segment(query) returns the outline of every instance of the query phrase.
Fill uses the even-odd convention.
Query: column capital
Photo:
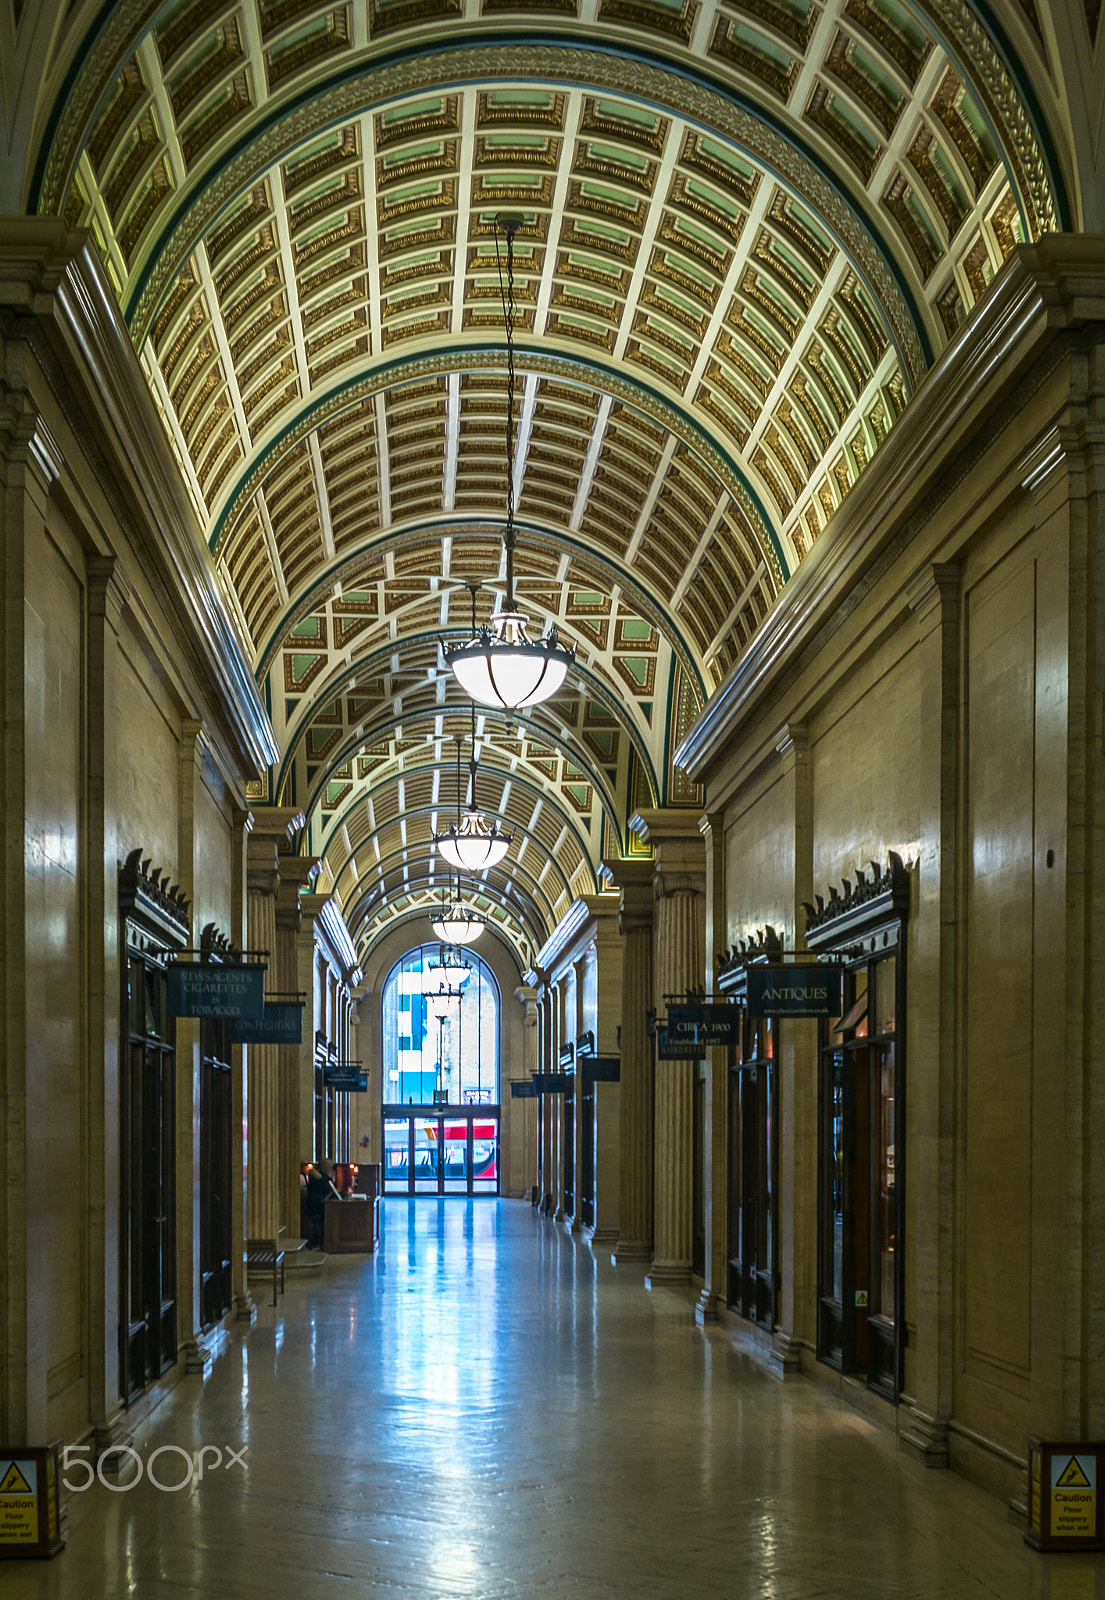
[[[253,819],[253,829],[256,834],[274,839],[282,852],[290,851],[294,846],[295,839],[306,825],[305,813],[297,807],[255,806],[251,808]]]
[[[960,571],[958,563],[929,563],[916,574],[907,587],[908,604],[921,628],[934,619],[933,612],[943,612],[948,606],[958,603]]]
[[[247,840],[247,890],[270,895],[275,895],[280,882],[280,869],[277,843],[271,835],[250,833]]]
[[[775,736],[775,750],[784,762],[793,761],[808,752],[808,728],[803,722],[786,723]]]
[[[618,929],[623,936],[631,932],[651,930],[653,910],[653,894],[652,883],[654,864],[650,859],[622,859],[603,862],[621,894],[618,916]]]
[[[633,813],[629,823],[630,828],[644,843],[656,846],[668,840],[696,839],[699,833],[699,818],[701,814],[697,808],[682,808],[668,807],[643,809]]]
[[[277,889],[276,918],[278,928],[298,932],[301,921],[302,911],[300,890],[312,881],[319,871],[321,863],[319,858],[308,856],[278,856],[279,882]]]
[[[92,616],[103,617],[117,634],[121,617],[129,602],[133,590],[133,586],[121,561],[113,554],[89,556],[86,561],[86,576],[89,611]]]

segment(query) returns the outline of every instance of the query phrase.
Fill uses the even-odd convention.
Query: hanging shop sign
[[[264,991],[266,967],[256,964],[223,964],[193,962],[189,963],[169,963],[167,967],[167,1007],[170,1016],[229,1019],[262,1019],[264,1014]]]
[[[367,1071],[356,1064],[344,1065],[324,1066],[323,1071],[324,1087],[341,1092],[364,1093],[368,1089]]]
[[[656,1044],[656,1056],[658,1060],[702,1060],[706,1047],[698,1043],[694,1037],[672,1038],[667,1027],[658,1027],[655,1034]]]
[[[574,1075],[569,1073],[558,1072],[554,1073],[540,1073],[534,1074],[533,1081],[539,1094],[560,1094],[570,1092],[574,1087]]]
[[[701,1050],[709,1046],[739,1042],[742,1012],[739,1006],[723,1004],[705,1004],[694,1006],[669,1006],[667,1013],[667,1032],[669,1039],[685,1039],[694,1041]]]
[[[746,1003],[750,1015],[781,1017],[832,1017],[840,1015],[842,1008],[842,968],[813,964],[804,966],[770,966],[750,965],[746,970]]]
[[[511,1099],[535,1099],[539,1096],[535,1083],[531,1080],[516,1080],[510,1082]]]
[[[620,1082],[620,1057],[616,1056],[592,1055],[580,1057],[579,1065],[584,1082]]]
[[[0,1448],[0,1557],[22,1559],[54,1556],[63,1548],[59,1521],[57,1444],[41,1448],[24,1446]]]
[[[279,1002],[265,1001],[261,1017],[237,1017],[231,1021],[231,1043],[298,1044],[302,1042],[302,1026],[303,1008],[300,1002]]]

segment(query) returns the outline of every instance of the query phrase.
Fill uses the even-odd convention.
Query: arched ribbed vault
[[[568,0],[556,5],[496,0],[224,0],[127,0],[71,16],[34,60],[45,62],[24,205],[93,232],[206,536],[224,600],[256,672],[283,756],[253,786],[253,802],[304,806],[307,835],[363,952],[398,919],[425,915],[444,882],[430,840],[455,814],[454,736],[468,733],[468,709],[442,666],[441,645],[466,633],[474,583],[482,621],[504,592],[505,355],[494,220],[504,210],[522,215],[517,241],[517,593],[537,626],[553,623],[576,646],[578,667],[557,699],[514,720],[479,714],[483,800],[518,836],[510,858],[472,888],[521,959],[529,959],[575,897],[598,887],[601,858],[633,848],[626,821],[638,808],[699,802],[670,759],[682,733],[721,681],[1015,244],[1070,223],[1066,191],[1078,158],[1062,143],[1050,40],[1030,3],[953,0]]]

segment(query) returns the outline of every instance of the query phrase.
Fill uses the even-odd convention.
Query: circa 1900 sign
[[[825,965],[788,966],[755,966],[747,967],[746,1003],[750,1014],[756,1016],[795,1017],[832,1017],[840,1015],[842,1007],[842,968]]]

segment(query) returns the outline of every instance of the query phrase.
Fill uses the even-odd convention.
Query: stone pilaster
[[[280,1219],[289,1239],[300,1237],[300,1202],[299,1163],[313,1153],[301,1127],[300,1075],[304,1045],[287,1044],[276,1047],[278,1062],[280,1139]],[[274,958],[270,970],[272,990],[291,995],[303,993],[299,963],[299,939],[301,924],[300,891],[311,883],[319,870],[318,857],[283,855],[279,858],[280,882],[276,897]],[[310,988],[304,994],[303,1039],[310,1042],[313,1027]]]
[[[614,863],[615,880],[622,891],[618,925],[623,939],[622,975],[618,1235],[612,1258],[617,1263],[646,1262],[652,1260],[653,1200],[653,1051],[647,1028],[648,1013],[652,1005],[652,863],[643,861]]]
[[[272,1238],[281,1224],[280,1205],[281,1173],[279,1047],[263,1043],[248,1045],[248,1114],[247,1231],[250,1238]],[[268,951],[270,964],[266,988],[274,991],[272,962],[276,944],[276,894],[279,882],[278,848],[271,836],[252,832],[248,842],[247,869],[247,938],[250,951]]]
[[[640,812],[630,821],[635,833],[654,848],[653,980],[654,1003],[661,1014],[666,1010],[669,996],[685,994],[689,986],[701,987],[704,981],[705,855],[697,814],[675,809]],[[690,1284],[693,1241],[693,1105],[695,1062],[657,1062],[654,1093],[654,1174],[653,1257],[646,1285],[680,1287]]]
[[[516,1100],[504,1101],[504,1109],[509,1117],[509,1194],[529,1200],[533,1198],[538,1179],[538,1142],[539,1132],[536,1113],[537,1102],[532,1099]],[[539,1031],[539,1010],[537,990],[529,985],[520,985],[513,992],[523,1009],[523,1041],[522,1080],[527,1082],[538,1069]]]
[[[554,1196],[555,1184],[554,1172],[555,1144],[553,1116],[555,1106],[554,1097],[542,1092],[539,1101],[542,1147],[540,1210],[545,1215],[551,1215],[555,1206]],[[542,999],[541,1073],[551,1073],[554,1069],[555,1049],[554,994],[547,984]]]
[[[727,1270],[728,1176],[728,1049],[715,1046],[707,1052],[704,1138],[703,1142],[705,1235],[704,1285],[695,1308],[696,1322],[717,1321],[719,1305],[725,1303]],[[699,823],[705,847],[705,912],[704,987],[710,992],[716,970],[716,952],[726,946],[724,850],[721,816],[704,815]]]
[[[88,651],[88,846],[90,862],[88,916],[89,1039],[102,1041],[102,1049],[89,1050],[88,1143],[90,1210],[89,1250],[90,1406],[97,1442],[130,1442],[120,1415],[118,1334],[120,1187],[119,1037],[121,984],[118,912],[118,863],[120,852],[110,797],[116,793],[118,698],[116,671],[120,631],[132,588],[120,563],[112,556],[93,556],[87,561]]]
[[[954,1375],[954,1290],[953,1275],[955,1127],[957,860],[957,769],[959,734],[959,567],[940,563],[924,568],[911,588],[910,599],[924,661],[921,670],[919,797],[925,871],[918,875],[917,939],[911,952],[908,1131],[909,1167],[906,1192],[911,1201],[905,1260],[914,1280],[906,1285],[906,1303],[912,1323],[909,1383],[911,1410],[898,1432],[900,1447],[928,1467],[948,1466]]]
[[[816,1020],[792,1019],[777,1028],[776,1041],[779,1170],[775,1203],[779,1285],[770,1363],[774,1376],[785,1380],[799,1374],[801,1348],[813,1349],[816,1336],[817,1250],[817,1117],[818,1037]],[[776,753],[781,761],[788,830],[792,839],[790,880],[787,887],[785,942],[798,952],[805,948],[805,902],[813,902],[812,864],[812,787],[807,727],[795,721],[782,728],[776,737]]]
[[[655,1092],[655,1149],[654,1256],[646,1282],[651,1286],[681,1286],[690,1283],[692,1248],[692,1202],[693,1088],[696,1062],[674,1061],[657,1065]],[[686,874],[658,875],[655,923],[655,972],[661,1004],[666,1007],[665,996],[685,993],[688,984],[700,984],[702,946],[699,937],[701,894]]]
[[[199,1330],[201,1311],[199,1234],[200,1194],[202,1179],[200,1156],[200,1122],[202,1059],[199,1019],[181,1017],[176,1022],[175,1081],[176,1206],[177,1318],[178,1342],[186,1373],[206,1375],[212,1358]],[[203,781],[205,750],[202,722],[188,717],[182,721],[178,744],[177,845],[177,872],[181,892],[194,906],[196,871],[196,804]],[[198,928],[193,923],[193,940],[197,942]]]

